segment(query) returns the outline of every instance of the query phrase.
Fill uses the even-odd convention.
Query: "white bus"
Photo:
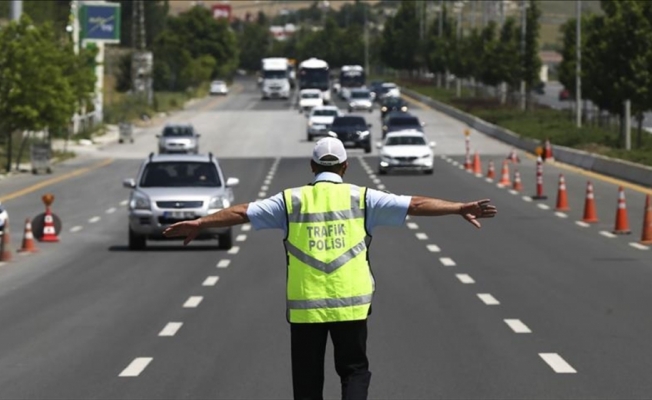
[[[322,93],[322,97],[325,104],[331,103],[330,82],[330,72],[328,63],[323,60],[315,58],[311,58],[303,61],[299,64],[298,81],[299,89],[319,89]]]
[[[289,99],[290,95],[290,85],[288,69],[289,63],[287,58],[275,57],[277,58],[264,58],[261,62],[261,76],[262,80],[261,85],[262,99],[277,98]]]

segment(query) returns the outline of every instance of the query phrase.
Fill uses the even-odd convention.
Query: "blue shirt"
[[[371,235],[375,226],[399,226],[404,223],[411,200],[411,196],[396,195],[372,189],[367,189],[366,200],[366,230]],[[287,215],[282,192],[266,199],[250,203],[247,210],[247,215],[254,230],[267,229],[281,229],[287,235]],[[325,181],[342,182],[342,178],[337,173],[323,172],[315,176],[314,182]]]

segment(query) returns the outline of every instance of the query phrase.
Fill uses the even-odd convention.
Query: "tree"
[[[526,24],[525,47],[525,51],[523,63],[523,76],[526,86],[526,92],[530,93],[533,88],[540,82],[540,72],[542,64],[539,54],[540,20],[542,12],[541,11],[539,0],[530,0],[526,12]],[[529,95],[526,100],[529,102]]]
[[[520,35],[519,28],[514,17],[508,17],[505,21],[502,27],[499,40],[496,45],[496,71],[501,82],[504,82],[513,90],[517,89],[523,73],[523,60],[521,56],[520,45]]]
[[[406,0],[401,3],[395,16],[387,19],[383,33],[383,48],[381,52],[382,59],[386,64],[395,69],[412,71],[419,67],[418,54],[421,47],[419,39],[419,25],[416,13],[415,0]]]
[[[267,26],[256,23],[245,23],[242,33],[238,37],[238,45],[240,49],[239,58],[239,67],[248,70],[258,70],[260,67],[260,60],[265,57],[270,50],[270,43],[272,39]]]
[[[479,80],[484,84],[490,86],[495,86],[501,83],[500,67],[501,68],[500,62],[495,56],[498,45],[496,38],[497,26],[496,21],[490,21],[483,29],[481,32],[481,52],[479,56],[481,60],[481,65],[478,76]]]
[[[448,8],[444,7],[441,14],[431,23],[425,43],[425,49],[427,56],[425,61],[428,68],[432,73],[442,74],[451,69],[452,59],[451,49],[453,48],[453,35],[454,29],[451,18],[449,17]],[[441,19],[441,36],[440,33],[440,17]]]

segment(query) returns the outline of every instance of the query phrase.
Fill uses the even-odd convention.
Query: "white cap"
[[[313,154],[312,158],[315,163],[325,166],[330,166],[342,163],[347,160],[347,154],[343,144],[339,139],[331,137],[327,137],[317,141],[313,150]]]

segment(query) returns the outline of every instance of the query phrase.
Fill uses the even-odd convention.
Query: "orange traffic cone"
[[[37,248],[35,246],[31,223],[29,219],[26,218],[24,235],[21,249],[18,250],[18,252],[38,252]]]
[[[545,140],[544,149],[544,160],[547,161],[554,161],[554,158],[552,148],[549,139],[547,139]]]
[[[508,165],[507,160],[504,160],[503,163],[501,173],[501,179],[499,183],[501,185],[506,186],[510,186],[511,184],[509,173],[509,169]]]
[[[493,161],[489,161],[488,166],[488,168],[486,178],[491,179],[495,179],[495,170]]]
[[[514,174],[513,190],[517,191],[521,191],[523,187],[522,188],[521,176],[520,178],[520,173],[516,168]]]
[[[6,262],[11,261],[12,255],[9,249],[10,244],[9,225],[9,219],[7,218],[5,225],[4,232],[0,233],[2,235],[0,243],[0,262]]]
[[[631,232],[629,227],[628,216],[626,206],[625,195],[624,190],[621,185],[619,188],[618,199],[617,211],[616,216],[615,227],[612,233],[619,234],[630,234]]]
[[[594,223],[598,222],[598,219],[596,211],[595,204],[593,188],[592,183],[588,180],[587,186],[584,211],[583,222],[590,223]]]
[[[650,195],[647,195],[646,197],[644,218],[643,225],[642,233],[640,242],[643,244],[652,244],[652,205],[650,201]]]
[[[56,233],[53,216],[49,207],[47,207],[46,210],[44,220],[43,234],[40,241],[45,242],[59,242],[59,239]]]
[[[476,150],[473,163],[473,173],[479,176],[483,175],[482,174],[480,157],[478,152]]]
[[[559,182],[557,198],[556,209],[558,211],[569,211],[570,209],[568,203],[567,192],[566,190],[565,179],[562,173],[559,176]]]
[[[511,162],[515,164],[520,162],[520,160],[517,154],[516,153],[514,148],[512,148],[509,154],[506,159]]]

